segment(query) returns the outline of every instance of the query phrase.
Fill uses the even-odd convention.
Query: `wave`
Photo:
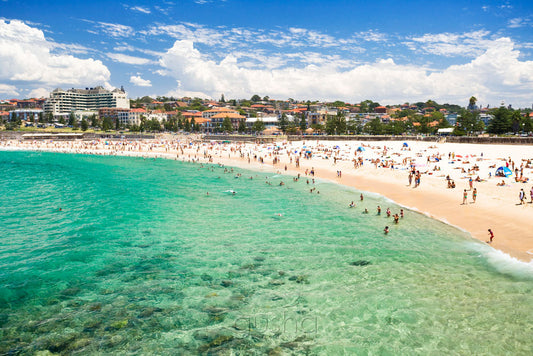
[[[510,255],[487,244],[477,243],[472,244],[473,249],[479,252],[483,258],[485,258],[490,266],[500,273],[517,278],[524,279],[533,280],[533,260],[528,262],[522,261]]]

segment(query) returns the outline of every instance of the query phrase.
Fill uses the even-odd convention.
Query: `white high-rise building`
[[[107,90],[100,86],[94,88],[74,89],[65,90],[58,88],[51,92],[49,97],[44,104],[44,110],[46,113],[50,112],[54,115],[61,115],[68,114],[73,111],[93,111],[102,108],[119,108],[130,109],[130,103],[125,92],[122,88],[111,91]]]

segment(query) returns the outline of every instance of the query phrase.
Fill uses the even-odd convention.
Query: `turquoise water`
[[[59,354],[243,354],[379,355],[442,354],[524,355],[533,353],[533,274],[529,265],[515,262],[456,229],[409,210],[397,226],[384,213],[388,206],[395,214],[400,208],[384,198],[367,194],[361,203],[358,191],[319,181],[314,186],[321,194],[311,193],[305,179],[295,182],[291,178],[241,170],[225,173],[224,168],[165,160],[22,152],[0,152],[0,354],[33,354],[43,350]],[[374,214],[377,204],[383,207],[383,216]],[[382,232],[385,224],[392,229],[386,237]],[[357,202],[357,208],[347,208],[351,200]]]

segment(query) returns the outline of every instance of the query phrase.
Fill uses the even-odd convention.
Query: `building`
[[[47,113],[51,112],[54,116],[67,114],[73,111],[94,111],[103,108],[115,108],[130,109],[130,103],[125,92],[122,88],[111,91],[107,90],[100,86],[94,88],[74,89],[65,90],[58,88],[51,92],[49,97],[44,104],[44,111]]]
[[[17,109],[9,112],[9,121],[12,121],[18,119],[24,121],[32,121],[37,122],[39,119],[43,114],[43,110],[41,109]]]

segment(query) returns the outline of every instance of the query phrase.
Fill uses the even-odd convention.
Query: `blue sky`
[[[254,94],[279,99],[341,100],[353,102],[369,99],[385,104],[432,100],[466,105],[470,96],[475,95],[481,104],[495,106],[503,101],[516,107],[530,107],[533,103],[533,1],[526,1],[331,1],[258,1],[208,0],[115,2],[111,1],[0,1],[0,98],[43,96],[56,87],[124,86],[130,97],[163,95],[238,98],[249,98]]]

